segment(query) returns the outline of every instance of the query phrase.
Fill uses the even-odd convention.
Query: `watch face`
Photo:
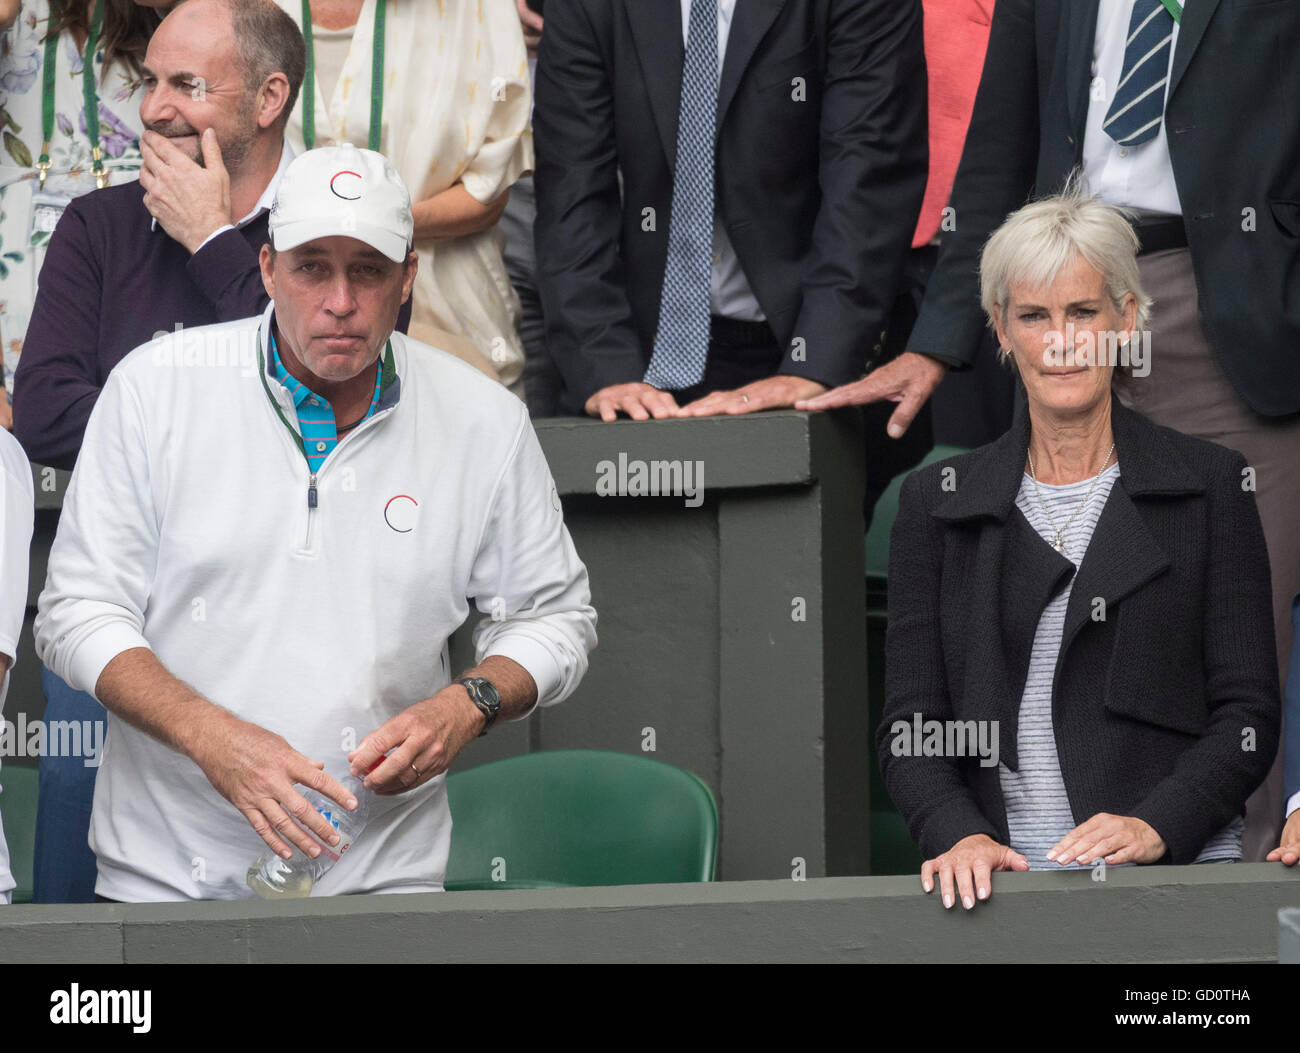
[[[500,705],[499,693],[492,683],[485,678],[477,677],[469,677],[462,681],[471,696],[487,705],[495,715]]]

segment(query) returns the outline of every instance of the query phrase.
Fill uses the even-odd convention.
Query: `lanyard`
[[[368,141],[369,150],[379,152],[382,126],[385,33],[386,27],[386,0],[375,0],[372,59],[370,123]],[[302,28],[306,49],[306,66],[303,90],[303,136],[306,149],[313,149],[315,137],[314,104],[315,98],[314,51],[310,0],[302,0]]]
[[[1183,4],[1178,0],[1160,0],[1176,23],[1180,23],[1183,10]]]
[[[91,144],[92,166],[97,188],[103,189],[107,184],[100,145],[98,112],[99,104],[94,78],[95,54],[103,20],[103,0],[96,0],[83,57],[82,86],[88,138]],[[42,123],[43,147],[37,166],[39,171],[40,189],[44,189],[47,172],[51,165],[49,153],[55,120],[54,108],[55,100],[58,35],[47,31],[44,50],[42,105]],[[60,15],[61,3],[54,3],[51,9],[50,24]]]

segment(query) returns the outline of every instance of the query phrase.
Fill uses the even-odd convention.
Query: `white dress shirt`
[[[1102,125],[1121,78],[1129,24],[1134,0],[1100,0],[1093,50],[1092,76],[1083,152],[1083,166],[1091,191],[1110,204],[1170,215],[1182,215],[1169,155],[1166,122],[1162,119],[1156,137],[1138,146],[1121,147],[1103,130]],[[1174,22],[1170,53],[1170,69],[1178,41],[1179,25]]]
[[[765,315],[754,295],[715,207],[710,302],[713,315],[747,321],[765,321]],[[718,75],[720,80],[730,27],[737,0],[718,0]],[[691,0],[680,0],[683,26],[683,40],[688,41]]]

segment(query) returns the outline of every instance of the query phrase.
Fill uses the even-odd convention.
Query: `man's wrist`
[[[176,723],[175,744],[181,753],[202,768],[206,767],[203,757],[204,751],[214,743],[227,740],[231,725],[243,722],[231,712],[196,695],[193,700],[196,705],[196,712],[191,717]]]
[[[467,688],[459,682],[452,682],[435,696],[422,704],[429,707],[431,713],[450,705],[462,713],[465,731],[471,738],[483,735],[487,731],[486,716],[475,704]]]
[[[902,354],[910,353],[918,355],[943,368],[945,372],[960,370],[969,366],[969,364],[955,357],[942,355],[931,351],[924,351],[911,348],[906,348]]]
[[[193,248],[189,252],[194,255],[203,248],[211,241],[226,231],[236,229],[232,223],[227,222],[214,229]]]
[[[611,389],[633,384],[644,384],[648,387],[654,387],[646,383],[644,379],[644,372],[626,379],[618,380],[600,384],[599,386],[593,389],[587,397],[589,399],[594,396]]]

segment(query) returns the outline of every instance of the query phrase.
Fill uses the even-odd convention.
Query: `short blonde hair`
[[[1042,289],[1051,285],[1064,267],[1079,255],[1101,275],[1116,311],[1121,311],[1127,294],[1133,293],[1137,304],[1136,329],[1143,332],[1148,326],[1152,301],[1142,289],[1137,259],[1139,240],[1125,211],[1105,203],[1088,193],[1077,168],[1070,176],[1060,194],[1034,201],[1009,215],[985,243],[980,260],[980,302],[991,326],[1005,320],[1010,288],[1014,283]],[[1005,361],[1009,353],[1001,348],[999,356]],[[1003,313],[1001,320],[996,317],[999,306]]]

